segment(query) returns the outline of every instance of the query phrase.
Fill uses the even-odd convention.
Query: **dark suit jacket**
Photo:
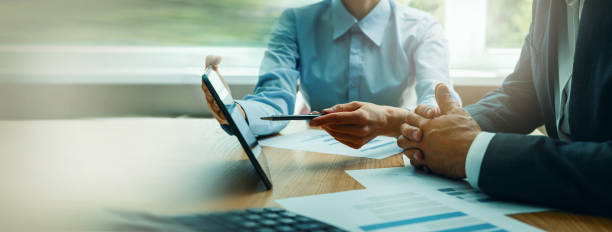
[[[497,132],[488,147],[482,163],[479,179],[479,186],[484,192],[497,197],[531,202],[564,209],[608,215],[612,215],[612,0],[587,0],[583,9],[576,50],[569,107],[569,120],[572,142],[560,142],[556,133],[554,89],[558,84],[557,32],[560,27],[566,27],[566,4],[564,0],[534,0],[532,22],[529,34],[526,38],[519,61],[513,74],[507,77],[501,88],[490,93],[477,103],[466,108],[484,131]],[[542,124],[546,126],[550,137],[524,135]]]

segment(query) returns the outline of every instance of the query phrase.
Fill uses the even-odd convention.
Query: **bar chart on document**
[[[473,231],[540,231],[535,228],[503,216],[484,219],[456,209],[418,193],[400,190],[384,191],[379,189],[375,191],[367,190],[360,190],[314,196],[287,199],[277,201],[284,207],[290,210],[331,223],[352,231],[439,231],[450,232]]]
[[[455,203],[460,203],[463,209],[476,207],[498,213],[503,214],[508,214],[538,212],[550,210],[546,208],[512,202],[499,201],[470,186],[467,181],[452,180],[420,172],[411,167],[405,168],[386,168],[359,170],[346,170],[347,173],[361,184],[367,188],[378,188],[388,186],[402,186],[409,189],[418,189],[418,192],[424,194],[441,194],[444,195],[436,199],[445,203],[449,200],[460,200]]]
[[[431,200],[410,192],[405,192],[392,195],[382,195],[374,197],[368,197],[365,202],[353,205],[353,209],[369,212],[375,217],[381,220],[381,222],[373,222],[370,224],[359,225],[359,228],[365,231],[383,231],[394,228],[398,229],[402,228],[408,230],[414,229],[440,231],[467,230],[477,230],[496,229],[498,227],[490,223],[485,222]],[[409,202],[409,204],[401,204],[405,202]]]
[[[307,131],[299,132],[294,134],[274,137],[258,141],[261,145],[265,146],[297,150],[309,151],[323,153],[344,155],[348,156],[363,157],[380,159],[403,152],[401,148],[397,146],[396,138],[383,136],[376,137],[359,149],[353,149],[337,141],[326,132],[322,130],[305,130]]]
[[[458,188],[440,188],[436,190],[438,191],[448,195],[455,197],[458,199],[464,200],[472,202],[487,202],[496,201],[487,195],[478,190],[468,187],[460,187]]]

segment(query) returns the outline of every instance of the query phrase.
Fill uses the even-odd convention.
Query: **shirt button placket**
[[[358,91],[359,81],[362,75],[363,75],[361,55],[361,40],[359,30],[356,24],[351,28],[350,54],[349,55],[349,64],[348,87],[348,101],[354,101],[358,99]]]

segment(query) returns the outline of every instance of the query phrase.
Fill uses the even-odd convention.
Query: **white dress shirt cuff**
[[[492,139],[495,135],[495,133],[484,132],[480,132],[475,138],[470,147],[466,159],[465,166],[465,170],[468,181],[471,186],[478,189],[478,181],[482,162],[489,144]]]

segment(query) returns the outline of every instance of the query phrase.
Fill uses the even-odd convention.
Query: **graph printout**
[[[472,231],[540,231],[538,229],[500,214],[472,214],[450,204],[437,201],[434,196],[422,194],[402,188],[393,187],[391,188],[377,188],[311,196],[277,200],[278,203],[289,210],[326,222],[351,231],[374,231],[378,232],[405,231],[432,231],[449,232]]]
[[[347,170],[346,172],[361,184],[367,188],[378,188],[388,186],[401,186],[406,189],[412,189],[422,194],[432,194],[441,195],[436,199],[444,202],[449,201],[455,201],[462,209],[473,208],[479,211],[485,211],[492,213],[503,215],[510,214],[538,212],[551,210],[547,208],[511,202],[501,201],[491,197],[472,187],[464,180],[453,180],[430,174],[420,172],[409,166],[410,167],[370,169],[362,170]]]

